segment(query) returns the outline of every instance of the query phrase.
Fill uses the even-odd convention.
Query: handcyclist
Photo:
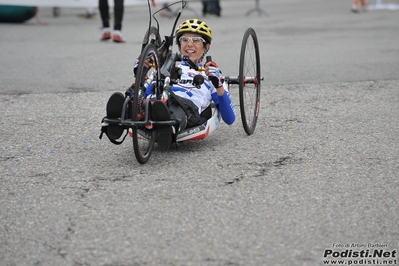
[[[173,97],[170,98],[166,104],[160,100],[156,100],[151,106],[151,119],[154,121],[164,121],[175,120],[179,123],[178,132],[185,128],[197,125],[210,118],[211,114],[210,104],[213,101],[218,109],[224,122],[229,125],[234,123],[236,115],[234,106],[231,99],[227,86],[222,83],[223,76],[217,64],[213,61],[205,62],[205,56],[210,49],[213,36],[211,30],[205,22],[197,19],[189,19],[180,24],[175,33],[176,40],[180,53],[189,57],[190,60],[196,64],[204,67],[205,71],[197,71],[191,68],[187,62],[182,61],[178,67],[182,70],[180,79],[171,88]],[[171,145],[173,141],[173,127],[169,126],[157,127],[157,141],[160,149],[167,150]],[[114,93],[109,100],[107,104],[107,117],[120,117],[120,111],[124,101],[124,97],[122,93]],[[199,86],[194,84],[193,80],[196,75],[202,75],[205,81]],[[146,90],[146,97],[151,97],[151,84]],[[133,86],[126,91],[126,96],[132,96]],[[191,113],[187,113],[189,109]]]

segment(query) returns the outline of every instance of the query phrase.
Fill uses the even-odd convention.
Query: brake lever
[[[212,61],[212,57],[211,56],[207,56],[206,59],[206,61],[205,66],[206,64],[207,63]],[[201,71],[205,71],[205,67],[198,66],[198,70]]]
[[[182,61],[184,61],[188,63],[190,67],[191,68],[197,71],[205,71],[205,67],[200,66],[196,65],[192,60],[191,61],[187,55],[183,55],[182,57]],[[206,62],[210,62],[212,60],[211,56],[207,56],[206,58]]]

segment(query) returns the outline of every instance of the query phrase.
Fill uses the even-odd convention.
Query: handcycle
[[[175,127],[174,141],[176,144],[183,141],[203,139],[220,127],[220,115],[218,109],[211,103],[209,114],[200,124],[177,131],[177,121],[172,119],[165,121],[154,121],[149,114],[152,103],[156,100],[167,101],[172,93],[172,86],[178,83],[181,73],[176,64],[183,61],[196,71],[205,71],[202,67],[197,65],[186,56],[173,52],[174,30],[182,12],[186,5],[186,1],[182,0],[171,4],[169,6],[177,4],[181,5],[173,25],[171,34],[162,39],[160,35],[160,29],[156,14],[162,11],[162,8],[151,15],[151,7],[148,0],[148,5],[150,16],[149,26],[145,34],[135,74],[135,84],[133,93],[125,97],[120,117],[116,118],[103,117],[100,140],[104,132],[112,143],[119,145],[124,141],[128,134],[132,137],[134,153],[138,162],[144,164],[148,161],[152,153],[156,139],[157,128],[166,127]],[[224,76],[223,82],[230,88],[231,85],[238,85],[241,118],[244,131],[249,135],[253,134],[257,123],[260,105],[260,94],[262,78],[260,72],[260,59],[258,39],[254,28],[249,28],[245,31],[242,41],[240,54],[239,71],[238,76]],[[126,132],[121,141],[109,137],[107,130],[113,127]],[[196,75],[192,81],[194,85],[199,86],[203,83],[203,75]],[[145,97],[145,91],[151,85],[151,97]],[[151,16],[155,20],[156,26],[152,25]],[[207,61],[212,60],[208,56]]]

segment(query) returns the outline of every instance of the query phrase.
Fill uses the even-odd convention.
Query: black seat
[[[207,120],[211,118],[212,116],[212,109],[210,104],[203,112],[202,111],[200,115],[203,119],[204,118]]]

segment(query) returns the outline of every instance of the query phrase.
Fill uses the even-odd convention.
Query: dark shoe
[[[170,147],[172,143],[172,135],[173,131],[172,126],[158,126],[156,129],[156,139],[158,143],[159,148],[162,150],[168,150]],[[159,101],[155,101],[152,105],[151,112],[152,120],[155,121],[167,121],[171,120],[171,116],[168,108],[163,101],[157,100]]]
[[[114,92],[111,96],[107,103],[106,110],[107,114],[107,118],[120,118],[121,116],[122,111],[124,102],[125,99],[123,94],[119,92]],[[114,124],[107,126],[107,133],[108,137],[114,140],[119,139],[122,135],[124,131],[124,128],[118,125],[112,125]]]

